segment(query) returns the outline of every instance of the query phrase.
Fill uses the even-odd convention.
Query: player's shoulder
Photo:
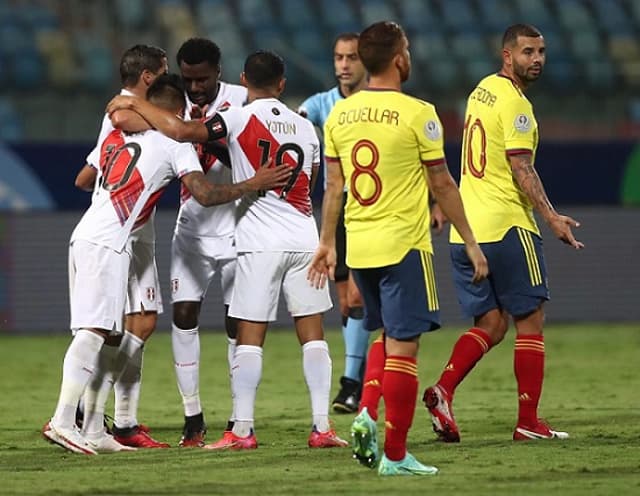
[[[493,73],[484,77],[476,86],[473,92],[477,92],[478,88],[491,93],[497,97],[498,104],[506,105],[515,102],[528,102],[528,100],[522,91],[514,81],[508,77],[498,73]]]
[[[218,106],[221,106],[225,104],[235,106],[244,104],[247,99],[247,88],[241,85],[219,81],[219,88],[217,100],[220,100]]]

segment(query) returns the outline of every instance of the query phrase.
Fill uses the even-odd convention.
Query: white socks
[[[186,330],[181,329],[172,323],[172,346],[174,361],[174,366],[177,380],[178,388],[182,397],[185,416],[191,416],[196,415],[202,412],[199,393],[199,372],[200,344],[198,327]]]
[[[228,346],[227,347],[227,354],[229,369],[229,376],[231,396],[232,406],[232,410],[229,419],[230,422],[234,422],[236,417],[235,412],[235,400],[233,392],[232,381],[232,374],[233,360],[235,355],[236,347],[236,339],[227,337]]]
[[[114,346],[103,345],[99,354],[98,363],[93,375],[84,392],[83,400],[83,409],[84,415],[82,427],[82,432],[85,437],[92,439],[101,438],[104,434],[104,415],[105,405],[114,383],[114,365],[119,348]]]
[[[120,428],[128,428],[137,426],[137,415],[140,393],[143,352],[144,341],[130,332],[125,331],[119,348],[115,366],[116,381],[114,386],[115,394],[115,402],[114,425]]]
[[[78,403],[97,365],[99,352],[104,342],[103,337],[89,330],[83,329],[77,331],[64,357],[61,389],[56,409],[53,418],[54,426],[65,429],[72,429],[75,425],[75,414]]]
[[[328,414],[329,410],[330,392],[332,371],[332,362],[329,353],[328,344],[323,340],[308,341],[302,346],[303,358],[303,369],[311,400],[312,420],[313,424],[319,432],[325,432],[330,429],[329,418]]]
[[[260,382],[262,370],[263,352],[262,348],[258,346],[244,345],[239,345],[236,348],[232,369],[232,393],[234,397],[235,413],[236,418],[233,428],[233,433],[240,437],[247,437],[253,428],[255,401],[257,389]]]

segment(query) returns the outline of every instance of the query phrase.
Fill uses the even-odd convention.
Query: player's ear
[[[278,85],[278,95],[282,94],[286,86],[286,78],[284,77],[282,77],[279,82]]]
[[[242,86],[246,87],[248,86],[246,76],[244,70],[240,75],[240,82]]]

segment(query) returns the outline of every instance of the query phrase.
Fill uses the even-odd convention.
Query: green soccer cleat
[[[383,476],[408,475],[418,475],[422,476],[431,475],[436,475],[439,469],[433,466],[424,465],[416,460],[414,456],[407,452],[405,458],[399,461],[392,461],[387,458],[386,455],[383,455],[378,467],[378,475]]]
[[[366,407],[354,418],[351,428],[352,448],[353,456],[360,463],[370,468],[376,468],[378,461],[378,456],[377,429],[376,424],[369,414]]]

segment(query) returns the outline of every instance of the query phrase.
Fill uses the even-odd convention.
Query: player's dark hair
[[[163,67],[167,56],[164,50],[155,46],[138,44],[126,50],[122,56],[120,63],[120,74],[123,87],[131,87],[137,84],[144,70],[147,70],[155,74]]]
[[[259,50],[249,55],[246,60],[244,66],[245,77],[248,83],[257,88],[263,89],[273,87],[277,85],[283,77],[285,72],[285,64],[283,59],[277,54],[271,51]]]
[[[175,111],[177,109],[183,108],[185,104],[184,87],[181,76],[171,73],[161,75],[151,84],[147,90],[146,97],[152,103],[167,110]]]
[[[206,62],[213,67],[219,67],[221,59],[221,51],[217,44],[208,39],[195,37],[189,39],[182,44],[177,53],[176,58],[178,66],[183,62],[189,65],[194,65]]]
[[[515,24],[508,27],[503,35],[502,44],[503,47],[516,43],[518,37],[521,36],[535,38],[542,36],[541,32],[535,26],[527,24]]]
[[[394,22],[386,21],[374,23],[359,34],[358,53],[361,60],[370,75],[376,75],[382,72],[388,67],[394,56],[398,54],[402,46],[402,40],[405,35],[404,31],[400,25]]]
[[[335,47],[339,41],[358,41],[360,36],[360,34],[356,32],[343,32],[336,36],[333,46]]]

